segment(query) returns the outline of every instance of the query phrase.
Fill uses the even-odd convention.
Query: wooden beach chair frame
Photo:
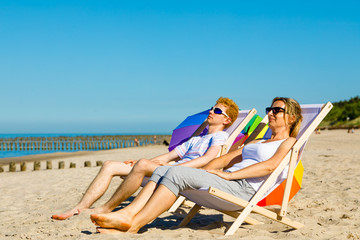
[[[299,158],[300,151],[309,137],[332,108],[332,104],[329,102],[322,106],[322,109],[308,126],[292,147],[276,169],[270,174],[268,178],[249,202],[222,191],[211,187],[207,191],[206,196],[214,196],[220,199],[238,206],[242,210],[236,211],[228,211],[218,210],[221,212],[236,218],[235,220],[225,234],[227,236],[234,234],[244,221],[250,224],[258,224],[262,223],[249,217],[249,213],[256,213],[296,229],[303,227],[304,225],[298,222],[293,221],[286,217],[289,199],[295,168]],[[280,209],[265,209],[267,208],[257,206],[257,204],[271,187],[278,177],[287,166],[289,166],[282,204]],[[181,227],[187,225],[200,209],[201,205],[196,204],[194,206],[180,224]],[[192,191],[202,191],[200,190],[189,190]]]

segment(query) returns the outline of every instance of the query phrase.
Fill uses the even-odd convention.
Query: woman
[[[278,97],[273,99],[272,106],[266,109],[267,114],[269,118],[269,127],[272,131],[272,135],[270,139],[266,140],[255,140],[244,147],[223,156],[212,161],[202,169],[197,169],[182,167],[160,167],[155,170],[149,182],[142,190],[130,205],[116,212],[105,214],[94,214],[90,216],[94,223],[99,226],[98,231],[102,233],[114,233],[122,231],[136,233],[145,225],[150,222],[172,206],[179,192],[188,189],[193,189],[212,186],[221,190],[232,194],[245,200],[250,200],[264,181],[277,167],[296,141],[295,138],[298,132],[302,121],[301,108],[296,100],[289,98],[282,98]],[[219,170],[226,167],[225,171]],[[154,186],[158,186],[154,192]]]

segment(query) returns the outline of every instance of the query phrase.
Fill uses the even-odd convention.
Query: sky
[[[256,108],[260,116],[265,116],[264,110],[275,96],[293,97],[302,104],[336,102],[360,95],[360,1],[241,1],[130,1],[84,0],[70,1],[0,0],[0,133],[169,133],[187,116],[210,108],[220,96],[232,98],[243,109]]]

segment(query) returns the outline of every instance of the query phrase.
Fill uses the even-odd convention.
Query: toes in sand
[[[104,234],[119,234],[124,233],[124,232],[117,229],[109,228],[104,228],[98,227],[97,230],[97,232]]]
[[[65,220],[75,215],[78,215],[80,213],[79,209],[73,209],[71,210],[66,212],[62,214],[58,214],[52,215],[52,217],[51,218],[55,220]]]

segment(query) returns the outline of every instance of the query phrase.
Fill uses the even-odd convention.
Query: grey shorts
[[[192,189],[196,189],[214,187],[218,189],[243,199],[249,201],[255,193],[255,190],[251,186],[245,179],[235,180],[228,181],[216,175],[209,173],[205,170],[193,168],[178,166],[161,166],[156,169],[149,180],[165,186],[176,195],[185,190]]]

